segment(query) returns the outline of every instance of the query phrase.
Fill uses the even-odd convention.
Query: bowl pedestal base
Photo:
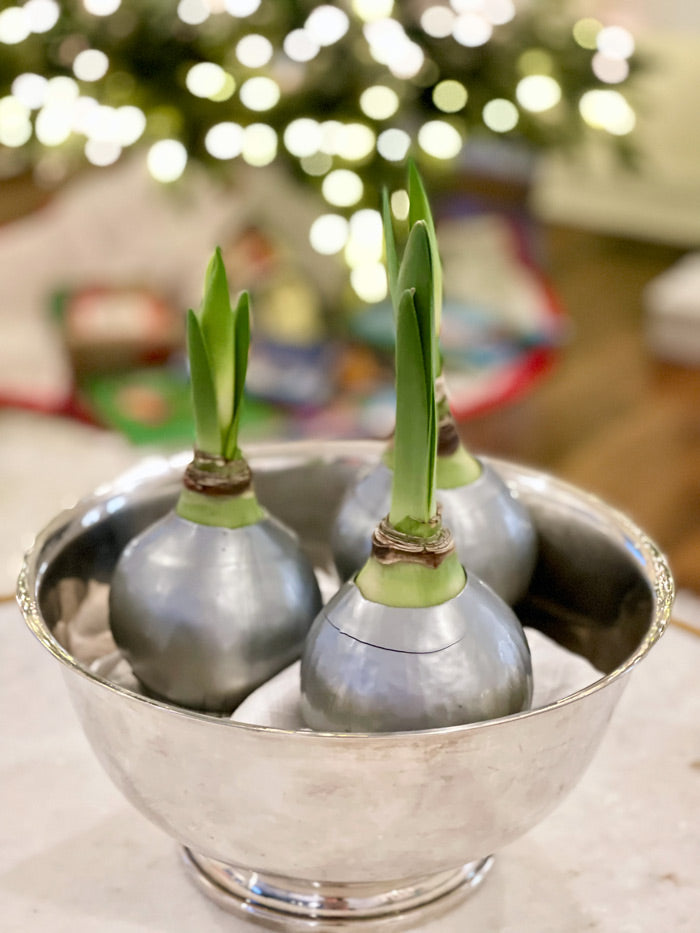
[[[493,863],[493,856],[470,862],[458,868],[423,877],[404,880],[392,887],[386,883],[353,883],[341,884],[310,882],[273,875],[265,875],[236,867],[198,854],[184,847],[182,853],[185,869],[199,889],[224,909],[270,929],[294,931],[357,930],[400,930],[434,918],[454,907],[480,885]]]

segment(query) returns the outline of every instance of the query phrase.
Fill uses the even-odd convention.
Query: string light
[[[369,182],[391,174],[415,146],[417,159],[457,160],[471,126],[502,135],[517,129],[523,137],[556,142],[571,126],[571,108],[557,107],[565,93],[557,77],[566,74],[567,103],[578,107],[578,123],[618,137],[633,131],[637,117],[625,98],[611,87],[583,92],[593,82],[619,86],[629,79],[636,44],[630,31],[586,16],[570,22],[568,46],[562,29],[533,31],[526,11],[519,25],[515,0],[424,0],[419,4],[400,4],[392,0],[290,3],[283,18],[271,0],[176,0],[177,25],[161,34],[175,45],[169,74],[132,76],[127,43],[121,42],[136,21],[122,0],[86,0],[62,7],[54,0],[15,0],[0,13],[0,45],[35,44],[15,57],[28,70],[9,75],[0,106],[0,146],[26,148],[42,178],[63,177],[82,150],[88,163],[101,167],[115,163],[126,149],[148,136],[146,163],[153,178],[168,184],[182,177],[190,158],[228,162],[239,158],[252,166],[267,166],[279,156],[310,177],[330,207],[309,227],[310,247],[324,255],[341,254],[352,271],[351,286],[363,301],[380,301],[387,295],[380,218]],[[399,220],[408,217],[408,195],[402,188],[391,194],[391,211]],[[61,16],[61,27],[46,45],[45,76],[37,54],[41,40],[31,36],[52,31]],[[352,82],[337,81],[350,54],[358,71]],[[508,52],[513,60],[493,78],[494,66]],[[150,102],[147,112],[135,105],[137,90]],[[525,118],[524,112],[548,115],[540,121]],[[150,29],[148,11],[136,13]],[[52,151],[35,157],[39,145]]]

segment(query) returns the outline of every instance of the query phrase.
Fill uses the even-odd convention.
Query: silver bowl
[[[663,634],[673,602],[673,585],[667,563],[649,538],[625,517],[593,497],[538,471],[490,460],[533,513],[539,540],[539,558],[527,595],[518,608],[521,620],[589,659],[604,675],[594,684],[546,707],[485,722],[424,731],[347,735],[257,727],[186,710],[129,691],[84,668],[53,637],[68,579],[109,582],[117,557],[130,538],[172,507],[188,455],[167,459],[153,458],[56,518],[39,536],[25,560],[17,591],[28,627],[59,663],[88,740],[110,778],[147,818],[180,843],[191,877],[223,907],[266,925],[286,930],[395,929],[451,907],[480,883],[497,852],[542,820],[571,791],[590,762],[630,673]],[[257,447],[249,451],[260,500],[298,533],[318,569],[332,566],[328,539],[332,515],[349,483],[381,454],[379,443],[300,443]]]

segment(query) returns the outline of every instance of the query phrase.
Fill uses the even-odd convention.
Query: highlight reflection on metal
[[[234,529],[197,524],[170,512],[128,544],[118,563],[110,589],[110,616],[113,635],[137,677],[150,693],[192,709],[231,712],[244,696],[300,656],[307,631],[321,606],[321,598],[311,564],[301,552],[295,535],[269,516],[259,523]]]
[[[302,712],[307,725],[319,731],[354,732],[386,732],[449,726],[506,716],[528,708],[532,695],[532,670],[529,650],[520,622],[506,604],[474,575],[470,575],[460,594],[445,603],[425,608],[397,609],[366,600],[354,582],[347,582],[321,612],[309,632],[302,661]]]
[[[532,521],[523,503],[513,495],[499,474],[484,462],[480,477],[469,485],[452,489],[437,489],[437,498],[442,507],[443,522],[452,532],[458,554],[464,566],[486,582],[509,604],[513,604],[525,593],[535,565],[537,554],[537,541]],[[389,512],[391,491],[391,471],[381,462],[364,475],[355,487],[351,487],[341,505],[333,527],[332,545],[335,560],[342,578],[347,580],[360,568],[369,555],[372,531],[382,517]]]
[[[39,536],[26,558],[17,593],[28,627],[59,664],[89,742],[109,777],[146,817],[198,855],[198,878],[216,892],[218,902],[248,918],[273,923],[268,908],[209,870],[212,859],[235,872],[257,872],[257,884],[281,887],[274,916],[280,929],[320,929],[311,912],[302,917],[295,907],[311,885],[328,916],[323,927],[361,926],[368,891],[388,905],[395,891],[481,859],[516,839],[550,813],[574,787],[593,756],[630,673],[662,636],[670,614],[674,590],[667,563],[652,542],[629,520],[594,497],[540,472],[502,462],[489,462],[513,486],[533,516],[540,541],[538,562],[526,597],[518,606],[519,618],[587,657],[607,675],[591,686],[549,706],[482,723],[406,733],[352,734],[288,732],[216,718],[132,693],[83,668],[55,639],[52,630],[63,611],[62,595],[69,579],[108,581],[125,542],[173,507],[187,455],[148,463],[57,517]],[[300,442],[247,449],[261,501],[299,534],[319,565],[329,563],[329,525],[337,505],[358,471],[379,460],[381,444]],[[352,918],[332,919],[338,885],[344,885],[344,899],[358,905]],[[110,516],[104,505],[114,495],[126,495],[126,505]],[[438,900],[403,915],[411,923],[443,902]],[[416,903],[400,896],[392,902],[397,912]],[[81,521],[94,508],[100,519],[86,528]]]

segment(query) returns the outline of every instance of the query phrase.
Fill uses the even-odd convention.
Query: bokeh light
[[[411,139],[408,133],[401,129],[397,128],[390,128],[381,133],[377,140],[377,149],[380,155],[388,161],[395,162],[400,162],[406,157],[411,143]]]
[[[383,300],[388,294],[386,271],[382,262],[365,265],[359,265],[352,269],[350,275],[351,286],[359,298],[368,303],[372,304]]]
[[[517,108],[511,101],[501,98],[497,98],[490,101],[484,106],[482,114],[485,125],[494,132],[499,133],[505,133],[514,129],[518,122],[519,116]]]
[[[320,46],[305,29],[295,29],[288,34],[283,41],[283,49],[287,56],[294,61],[302,63],[312,60],[317,55],[320,50]]]
[[[458,155],[462,147],[462,137],[455,127],[444,121],[436,120],[426,122],[420,129],[418,135],[418,142],[423,151],[435,158],[445,160],[454,158]]]
[[[487,43],[493,34],[493,27],[485,18],[477,13],[467,12],[457,16],[452,29],[452,35],[457,42],[467,47],[478,47]]]
[[[248,109],[259,112],[268,110],[274,107],[279,101],[281,94],[280,88],[276,81],[266,76],[256,76],[245,81],[241,86],[239,93],[241,101]]]
[[[390,200],[391,211],[396,219],[402,221],[408,218],[410,206],[410,201],[408,193],[405,189],[399,189],[392,193]]]
[[[47,79],[43,76],[33,73],[24,73],[17,76],[12,83],[11,88],[13,95],[31,110],[37,109],[41,107],[45,100],[48,83]]]
[[[349,161],[360,161],[374,152],[376,139],[374,132],[366,125],[359,123],[350,123],[342,126],[339,131],[335,146],[336,153],[343,159]]]
[[[83,4],[87,12],[97,16],[108,16],[114,13],[121,6],[121,0],[83,0]],[[92,163],[95,164],[102,164],[100,163]]]
[[[516,14],[516,9],[513,0],[483,0],[482,7],[485,18],[493,25],[503,25],[513,20]]]
[[[615,59],[622,60],[630,58],[633,54],[635,49],[635,42],[631,33],[625,28],[618,26],[611,26],[601,29],[598,33],[596,39],[596,45],[598,50],[609,59]]]
[[[587,50],[595,50],[597,47],[597,39],[599,32],[603,29],[603,24],[597,19],[590,17],[584,17],[575,23],[572,30],[574,39],[578,45]]]
[[[546,111],[557,105],[561,99],[561,88],[558,82],[549,75],[528,75],[520,80],[516,87],[516,96],[518,101],[524,109],[537,113]]]
[[[99,81],[107,72],[109,65],[109,61],[106,55],[101,51],[97,49],[85,49],[78,54],[73,63],[73,71],[76,77],[82,81],[91,82]]]
[[[45,33],[51,30],[57,24],[60,14],[60,9],[55,0],[29,0],[24,5],[23,9],[29,20],[30,28],[32,33],[39,34]]]
[[[366,22],[370,22],[379,19],[386,18],[392,13],[394,5],[394,0],[353,0],[352,4],[352,8],[359,18]]]
[[[214,158],[221,160],[232,159],[241,154],[244,145],[245,131],[238,123],[226,121],[211,127],[206,134],[204,143],[207,150]]]
[[[245,18],[256,12],[260,5],[261,0],[225,0],[225,8],[227,12],[236,17]]]
[[[227,84],[227,72],[217,64],[210,62],[199,62],[191,67],[188,71],[185,80],[186,88],[195,96],[201,98],[212,98],[220,94]]]
[[[445,38],[452,34],[455,19],[455,15],[453,11],[447,7],[443,6],[432,6],[425,9],[422,13],[420,23],[422,28],[426,34],[434,38]]]
[[[85,144],[84,148],[85,156],[90,163],[96,166],[105,167],[114,163],[119,159],[123,148],[115,141],[88,139]]]
[[[374,85],[364,90],[360,97],[360,107],[365,114],[372,119],[380,121],[387,119],[394,115],[398,109],[400,102],[398,94],[391,88],[384,85]]]
[[[172,183],[182,176],[187,164],[188,159],[187,150],[182,143],[174,139],[165,139],[157,142],[150,147],[147,157],[147,166],[150,173],[157,181],[164,183]]]
[[[629,63],[624,59],[609,58],[601,53],[596,51],[591,62],[592,71],[599,80],[605,83],[612,84],[620,83],[626,80],[629,74]]]
[[[298,118],[286,126],[283,136],[284,145],[291,154],[299,158],[313,155],[320,150],[322,143],[322,129],[318,121],[311,118]]]
[[[343,37],[349,28],[349,19],[346,13],[338,7],[324,4],[317,7],[311,12],[306,21],[304,27],[312,39],[320,46],[328,46],[333,44]]]
[[[468,94],[466,87],[459,81],[451,79],[447,79],[439,82],[433,89],[432,95],[435,106],[444,112],[449,113],[453,113],[459,111],[466,105]]]
[[[261,123],[250,124],[245,128],[242,157],[247,164],[258,167],[262,167],[273,162],[277,154],[278,140],[277,134],[273,128],[267,124]]]
[[[362,265],[372,265],[381,261],[384,248],[383,226],[381,214],[377,210],[371,209],[360,209],[351,216],[349,224],[349,236],[344,254],[346,262],[351,268]]]
[[[364,186],[361,178],[357,173],[346,169],[337,169],[328,173],[322,183],[322,193],[325,199],[331,204],[338,207],[349,207],[361,200],[364,190]]]
[[[262,67],[268,63],[272,58],[273,54],[273,46],[269,39],[262,35],[256,34],[250,34],[245,36],[237,43],[235,51],[238,61],[246,67],[253,69]]]
[[[35,133],[38,140],[44,145],[50,147],[58,146],[65,142],[71,134],[73,118],[71,105],[66,103],[55,103],[46,105],[38,112],[35,123]]]
[[[618,91],[610,89],[594,89],[583,94],[579,103],[579,109],[583,118],[591,127],[603,130],[613,135],[620,136],[626,135],[632,131],[636,124],[635,114],[627,101]]]
[[[322,255],[332,255],[340,252],[346,245],[349,234],[349,224],[347,219],[341,215],[332,213],[321,215],[315,219],[310,228],[309,235],[309,240],[314,250]]]
[[[210,12],[203,0],[180,0],[177,7],[177,15],[183,22],[189,25],[201,25],[209,18]]]
[[[16,6],[11,6],[0,12],[0,43],[11,45],[19,44],[25,40],[31,33],[31,21],[29,16],[24,8]]]
[[[0,100],[0,144],[13,148],[21,147],[31,138],[32,132],[29,107],[14,96],[6,96]]]

